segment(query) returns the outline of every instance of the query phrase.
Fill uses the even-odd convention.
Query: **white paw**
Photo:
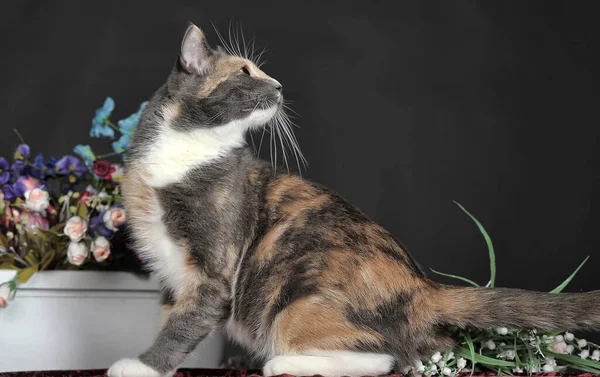
[[[270,377],[277,376],[285,374],[296,375],[301,367],[300,365],[297,365],[293,362],[295,361],[293,357],[277,356],[272,359],[268,361],[265,365],[263,369],[263,377]]]
[[[160,373],[137,359],[121,359],[112,365],[107,372],[107,377],[163,377]]]

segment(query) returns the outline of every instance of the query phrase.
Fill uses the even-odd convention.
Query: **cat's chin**
[[[246,124],[247,128],[251,129],[255,129],[260,128],[264,126],[270,122],[276,115],[279,111],[281,107],[281,103],[279,103],[265,109],[258,109],[254,110],[243,120]]]

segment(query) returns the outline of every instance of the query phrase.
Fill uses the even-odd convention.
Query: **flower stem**
[[[121,154],[123,152],[113,152],[109,153],[95,156],[98,158],[104,158],[113,156]]]
[[[106,121],[105,121],[107,125],[108,125],[115,130],[120,132],[120,129],[114,124],[109,120],[107,118]]]
[[[24,139],[17,129],[16,128],[12,130],[16,133],[16,134],[22,144],[27,144],[24,140]]]

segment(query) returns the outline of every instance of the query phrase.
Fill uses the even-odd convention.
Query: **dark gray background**
[[[411,250],[422,266],[463,275],[485,284],[489,272],[485,243],[472,222],[451,201],[459,201],[478,217],[490,233],[497,251],[498,285],[550,291],[588,255],[593,256],[567,291],[599,289],[600,248],[600,164],[598,156],[599,118],[598,107],[600,26],[592,2],[496,1],[404,1],[400,2],[280,1],[59,2],[11,1],[0,3],[0,106],[0,154],[9,155],[17,141],[11,130],[17,127],[34,150],[56,155],[69,152],[76,143],[86,142],[92,116],[108,94],[117,101],[116,116],[126,116],[164,82],[177,56],[181,38],[189,20],[203,28],[213,43],[217,43],[211,20],[225,33],[231,20],[242,25],[246,36],[255,36],[259,46],[268,46],[266,72],[284,83],[284,93],[299,114],[297,136],[311,166],[303,175],[333,188],[395,234]],[[95,149],[109,151],[109,143],[94,143]]]

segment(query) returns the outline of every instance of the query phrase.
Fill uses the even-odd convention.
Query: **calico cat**
[[[200,341],[217,328],[224,328],[229,336],[266,361],[263,374],[270,376],[278,374],[340,376],[380,375],[404,367],[454,345],[447,331],[450,326],[533,328],[541,330],[596,328],[600,326],[600,291],[576,294],[549,294],[514,289],[449,287],[429,280],[405,248],[393,236],[331,190],[293,175],[275,172],[271,164],[257,159],[245,141],[247,130],[264,128],[282,111],[282,85],[259,69],[252,61],[221,48],[210,48],[201,29],[191,24],[185,34],[178,59],[166,83],[154,95],[144,111],[132,141],[122,187],[124,201],[136,246],[148,259],[161,284],[164,321],[155,342],[137,358],[120,360],[108,370],[109,377],[170,376]]]

